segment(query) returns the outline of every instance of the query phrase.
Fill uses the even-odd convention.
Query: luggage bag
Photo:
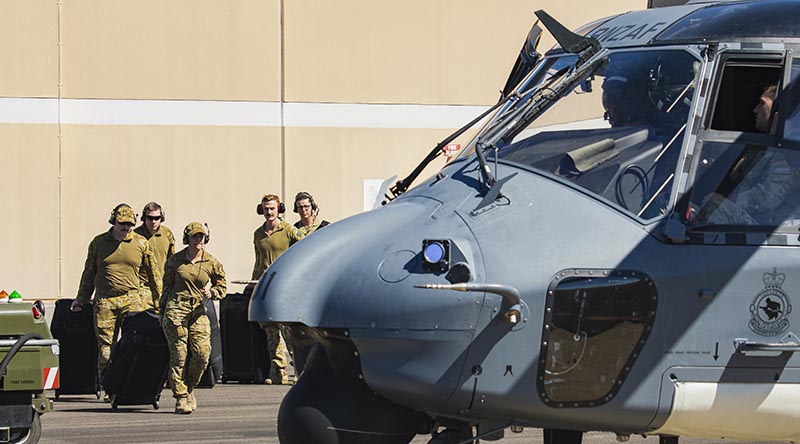
[[[61,395],[70,395],[93,394],[100,399],[100,387],[97,375],[97,344],[94,326],[92,303],[85,304],[80,312],[71,312],[70,307],[74,299],[60,299],[56,302],[50,328],[53,337],[59,341],[60,354],[59,359],[59,369],[60,387],[55,390],[55,400],[59,399]]]
[[[220,322],[222,345],[222,358],[223,364],[222,383],[233,381],[252,383],[261,383],[268,377],[270,368],[270,360],[267,349],[266,333],[259,327],[258,322],[250,322],[247,318],[250,296],[250,292],[229,294],[220,301]]]
[[[121,339],[116,343],[112,351],[110,363],[103,378],[103,385],[106,392],[110,396],[113,411],[120,405],[151,405],[158,410],[161,392],[166,382],[170,356],[166,340],[157,315],[150,311],[127,313],[123,322]]]
[[[222,347],[222,342],[219,322],[215,305],[213,300],[207,299],[203,299],[203,303],[206,309],[206,314],[209,319],[211,334],[211,352],[208,366],[197,386],[199,388],[213,388],[215,384],[221,380],[223,370]]]

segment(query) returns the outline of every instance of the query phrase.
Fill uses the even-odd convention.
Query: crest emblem
[[[754,332],[762,336],[775,336],[787,330],[789,326],[789,321],[788,316],[791,312],[792,308],[789,298],[782,288],[785,278],[785,273],[778,273],[776,267],[772,273],[764,273],[763,278],[765,288],[757,294],[749,308],[752,318],[749,324],[749,328]]]

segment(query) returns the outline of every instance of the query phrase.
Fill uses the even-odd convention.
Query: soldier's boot
[[[175,412],[177,414],[189,414],[193,412],[188,402],[188,397],[182,397],[177,399],[176,403]]]
[[[197,406],[196,398],[195,397],[193,393],[194,392],[189,392],[187,398],[187,402],[192,411],[196,410]]]
[[[265,384],[274,385],[286,385],[290,384],[289,378],[285,369],[278,369],[270,372],[270,376],[264,381]]]

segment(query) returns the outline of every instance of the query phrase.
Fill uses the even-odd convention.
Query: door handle
[[[734,347],[738,353],[746,354],[749,352],[800,352],[800,342],[776,342],[772,343],[768,342],[764,342],[750,341],[744,338],[734,339]]]

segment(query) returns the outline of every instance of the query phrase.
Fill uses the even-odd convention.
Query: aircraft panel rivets
[[[372,328],[375,328],[376,326],[377,325],[373,322],[370,324]]]
[[[359,380],[363,380],[364,379],[363,374],[358,374],[358,378]]]
[[[359,356],[359,355],[358,351],[354,351],[354,356]]]

